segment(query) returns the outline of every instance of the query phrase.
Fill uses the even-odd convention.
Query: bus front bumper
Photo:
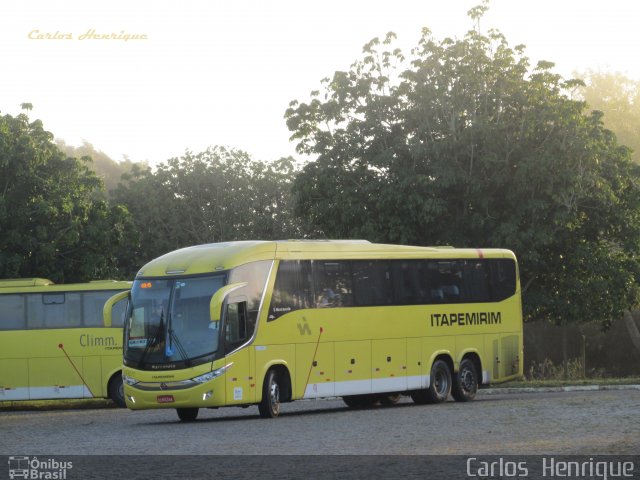
[[[124,384],[124,391],[126,404],[129,409],[135,410],[169,408],[202,408],[222,406],[225,404],[225,384],[224,375],[202,383],[187,387],[173,383],[144,383],[140,382],[134,385]]]

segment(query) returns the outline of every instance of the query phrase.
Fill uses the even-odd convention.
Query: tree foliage
[[[541,62],[532,68],[522,46],[510,47],[502,34],[494,29],[484,35],[477,26],[487,7],[481,6],[469,11],[476,26],[461,39],[435,40],[427,28],[408,61],[399,49],[393,48],[394,36],[390,32],[382,42],[376,38],[364,46],[364,57],[352,65],[349,71],[338,71],[306,102],[293,101],[285,115],[299,152],[317,157],[304,168],[294,183],[297,215],[310,219],[326,236],[398,243],[512,248],[520,259],[526,318],[559,321],[608,320],[620,316],[623,309],[637,302],[639,211],[639,169],[629,161],[629,149],[619,146],[614,135],[603,127],[601,112],[586,114],[584,102],[573,100],[566,94],[581,84],[553,73],[553,63]]]
[[[91,160],[88,166],[104,183],[107,192],[113,191],[121,180],[122,176],[127,173],[133,168],[134,162],[125,156],[121,162],[114,160],[105,153],[97,149],[89,142],[84,140],[82,145],[75,147],[71,145],[67,145],[64,140],[56,139],[56,143],[59,149],[69,157],[81,158],[87,158]]]
[[[286,158],[270,163],[252,160],[245,152],[215,146],[197,154],[189,152],[179,158],[173,158],[162,164],[154,171],[147,167],[136,166],[114,193],[113,200],[125,206],[132,214],[140,239],[138,246],[132,253],[132,263],[128,268],[133,272],[145,262],[169,251],[189,245],[233,240],[274,239],[299,236],[299,229],[291,214],[289,189],[296,172],[292,159]]]
[[[0,277],[46,277],[56,281],[77,281],[108,277],[117,274],[116,261],[117,249],[127,242],[128,226],[128,214],[126,210],[94,199],[102,187],[101,181],[88,169],[87,162],[64,155],[53,141],[53,135],[45,130],[40,120],[31,122],[25,112],[16,116],[6,115],[0,117]],[[30,104],[23,104],[23,109],[30,110]]]
[[[586,101],[588,108],[604,112],[604,126],[613,131],[620,143],[632,149],[632,158],[635,163],[640,163],[640,81],[633,80],[619,73],[589,71],[582,75],[586,83],[578,91],[579,96]]]
[[[87,143],[78,148],[68,147],[62,142],[54,143],[52,134],[44,130],[41,121],[30,122],[25,113],[14,117],[7,115],[0,118],[0,277],[47,277],[59,282],[77,281],[108,277],[131,278],[144,263],[171,250],[195,244],[244,239],[273,239],[300,236],[299,222],[293,220],[290,187],[297,170],[291,157],[268,163],[253,160],[243,151],[215,147],[197,154],[189,153],[161,164],[154,170],[144,164],[125,164],[131,168],[107,200],[101,180],[93,170],[113,172],[113,161]],[[63,152],[60,147],[72,154],[83,155],[80,160]],[[97,155],[97,163],[92,160],[91,155]]]

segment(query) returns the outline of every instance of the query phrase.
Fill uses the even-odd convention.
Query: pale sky
[[[4,0],[0,12],[0,113],[16,115],[24,101],[35,105],[29,116],[43,120],[46,129],[69,144],[78,145],[85,139],[117,161],[126,155],[135,161],[146,160],[153,164],[184,153],[188,149],[198,153],[211,145],[224,145],[245,150],[258,160],[271,160],[296,153],[283,117],[290,100],[308,101],[310,91],[320,89],[320,80],[338,70],[345,70],[361,56],[362,46],[375,36],[383,37],[387,31],[394,31],[405,54],[416,44],[423,26],[429,27],[437,38],[460,37],[472,26],[465,13],[481,0],[322,0],[181,0]],[[510,45],[525,44],[533,64],[540,59],[555,61],[558,72],[568,77],[575,71],[594,69],[620,72],[640,81],[639,36],[640,2],[625,0],[493,0],[482,26],[484,30],[495,27],[505,34]],[[148,37],[140,40],[80,39],[91,30],[96,34],[124,34]],[[72,37],[68,39],[37,39],[45,34]]]

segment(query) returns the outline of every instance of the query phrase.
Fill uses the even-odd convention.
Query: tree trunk
[[[624,313],[623,319],[629,334],[632,343],[638,352],[640,352],[640,331],[634,319],[635,316],[640,316],[640,310],[635,310],[631,312],[627,310]]]

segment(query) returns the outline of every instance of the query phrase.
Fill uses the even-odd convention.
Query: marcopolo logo
[[[18,478],[24,479],[53,480],[64,480],[68,478],[67,471],[73,468],[72,461],[60,461],[50,458],[42,460],[36,457],[22,456],[10,456],[8,461],[9,467],[9,478],[12,480]]]

